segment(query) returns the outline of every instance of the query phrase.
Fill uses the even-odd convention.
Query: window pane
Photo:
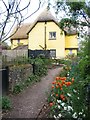
[[[56,39],[56,32],[49,32],[49,39]]]
[[[20,39],[18,39],[17,42],[20,43]]]
[[[57,50],[53,49],[51,50],[50,51],[50,56],[55,58],[56,56],[56,51]]]
[[[70,56],[72,54],[72,50],[70,50]]]

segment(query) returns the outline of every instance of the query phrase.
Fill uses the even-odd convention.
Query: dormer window
[[[49,32],[49,39],[51,40],[55,40],[56,38],[56,32]]]

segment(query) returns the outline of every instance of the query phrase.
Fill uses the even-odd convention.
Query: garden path
[[[58,68],[50,69],[49,68],[48,74],[46,76],[41,78],[41,81],[35,84],[30,87],[29,87],[21,93],[17,95],[11,96],[11,99],[13,107],[12,110],[3,115],[3,118],[37,118],[37,117],[45,103],[46,103],[47,99],[47,94],[49,91],[51,87],[51,84],[55,77],[56,76],[59,74],[62,68],[56,67]]]

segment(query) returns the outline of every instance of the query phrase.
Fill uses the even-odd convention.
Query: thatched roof
[[[58,22],[57,21],[50,11],[50,10],[45,9],[38,17],[32,24],[28,23],[29,24],[21,24],[17,31],[11,38],[12,39],[27,39],[28,38],[28,34],[33,28],[37,23],[38,22],[44,22],[51,21],[55,22],[58,26]],[[76,34],[76,32],[74,30],[70,31],[69,29],[65,28],[66,35],[67,34]],[[16,29],[15,27],[12,33],[14,33]]]
[[[28,37],[27,32],[30,28],[31,24],[21,24],[18,29],[17,31],[15,30],[18,28],[16,27],[15,27],[11,34],[13,34],[14,32],[15,34],[10,38],[12,39],[27,39]],[[15,31],[17,32],[16,33],[15,32]]]
[[[37,22],[51,21],[57,22],[56,21],[55,17],[51,14],[50,10],[45,9],[33,23],[31,24],[27,23],[29,24],[21,24],[17,31],[11,38],[12,39],[19,39],[24,38],[22,39],[28,38],[28,37],[27,33],[31,31],[33,27],[37,24]],[[17,28],[18,27],[15,27],[11,34],[13,34]]]
[[[37,21],[43,22],[48,21],[52,21],[57,22],[56,18],[54,17],[50,11],[50,10],[45,9],[39,16],[37,19]]]

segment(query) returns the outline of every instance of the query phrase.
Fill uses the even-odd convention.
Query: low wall
[[[31,73],[32,75],[33,70],[32,65],[28,64],[24,65],[21,65],[17,66],[9,67],[9,87],[10,91],[13,91],[14,86],[18,83],[21,82],[25,81],[30,75]]]
[[[10,61],[14,59],[18,56],[23,56],[28,57],[28,50],[2,50],[2,57],[4,57],[4,59],[7,59],[5,60]]]

